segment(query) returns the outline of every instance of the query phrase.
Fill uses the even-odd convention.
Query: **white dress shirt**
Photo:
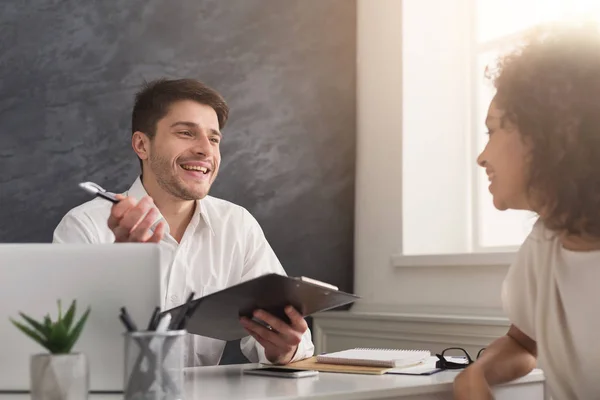
[[[252,278],[269,273],[287,274],[268,243],[258,222],[245,208],[224,200],[207,196],[197,202],[194,214],[179,244],[167,231],[159,245],[161,249],[161,308],[168,309],[182,304],[191,292],[195,292],[195,297],[201,297]],[[96,198],[72,209],[63,218],[55,230],[53,238],[53,243],[113,243],[115,238],[107,223],[112,204],[104,199]],[[190,334],[188,339],[189,351],[186,356],[186,366],[218,365],[226,343],[220,340]],[[241,340],[241,351],[252,362],[268,363],[262,346],[249,335]],[[315,353],[309,329],[304,334],[292,361],[310,357]],[[126,194],[138,200],[147,195],[139,176]]]

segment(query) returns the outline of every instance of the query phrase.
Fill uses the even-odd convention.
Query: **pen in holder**
[[[137,331],[125,333],[125,359],[124,400],[184,400],[184,358],[186,329],[181,330],[153,331]]]

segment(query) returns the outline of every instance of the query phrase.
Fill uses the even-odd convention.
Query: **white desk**
[[[218,399],[237,400],[266,399],[289,400],[295,399],[328,400],[398,399],[405,400],[452,400],[452,382],[458,372],[446,371],[429,376],[384,375],[380,376],[348,374],[321,373],[316,377],[296,379],[276,378],[245,375],[241,373],[243,369],[257,366],[252,364],[194,368],[186,371],[186,400],[214,400]],[[535,370],[527,376],[505,385],[495,388],[496,400],[544,399],[544,378],[541,370]],[[0,400],[29,400],[29,394],[0,394]],[[123,398],[118,395],[91,395],[89,400],[114,400]]]

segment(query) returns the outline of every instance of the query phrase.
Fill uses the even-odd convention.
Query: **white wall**
[[[385,39],[392,52],[398,52],[396,42],[402,46],[402,91],[403,97],[402,111],[403,169],[403,238],[402,249],[404,254],[443,254],[468,252],[471,246],[470,229],[469,185],[475,160],[468,145],[471,136],[469,130],[469,77],[470,55],[468,46],[470,35],[470,16],[466,0],[407,0],[401,12],[389,14],[389,20],[396,19],[404,35]],[[402,2],[397,0],[393,6],[399,9]],[[379,4],[371,3],[370,8]]]
[[[472,315],[501,315],[500,286],[508,266],[392,267],[390,257],[401,252],[402,234],[402,125],[402,0],[358,0],[357,135],[356,221],[355,232],[355,292],[362,297],[352,310],[370,312],[409,312]]]

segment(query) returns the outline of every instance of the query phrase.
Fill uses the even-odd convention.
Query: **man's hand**
[[[265,355],[268,360],[274,364],[288,364],[293,358],[304,333],[308,330],[308,326],[302,315],[295,310],[292,306],[286,306],[285,311],[291,322],[289,324],[262,310],[258,310],[254,312],[254,317],[264,322],[272,328],[272,330],[245,317],[241,317],[241,323],[251,336],[255,338],[265,349]]]
[[[159,242],[165,234],[166,228],[166,221],[159,221],[153,233],[150,229],[153,224],[160,214],[152,199],[148,196],[137,202],[134,198],[121,195],[116,195],[120,201],[112,206],[110,215],[108,221],[108,226],[115,235],[115,242]]]

